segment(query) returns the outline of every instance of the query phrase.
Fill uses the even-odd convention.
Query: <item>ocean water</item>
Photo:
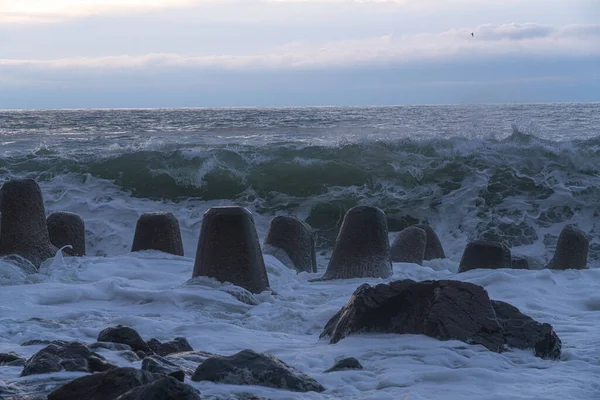
[[[0,178],[34,177],[42,188],[47,212],[63,210],[79,213],[86,222],[87,257],[48,260],[38,275],[26,276],[9,263],[0,260],[0,298],[0,321],[0,352],[13,351],[26,357],[42,347],[20,347],[28,339],[94,340],[101,329],[121,322],[137,329],[145,339],[186,336],[194,348],[228,355],[246,348],[270,352],[319,380],[328,390],[321,394],[297,394],[264,388],[194,383],[207,398],[228,399],[245,392],[273,399],[337,398],[374,399],[595,399],[600,398],[600,296],[600,104],[549,104],[541,105],[437,106],[332,108],[0,111]],[[294,274],[269,255],[265,257],[272,285],[279,295],[261,294],[258,307],[242,304],[222,290],[226,286],[207,279],[189,281],[203,213],[213,205],[243,205],[253,212],[261,241],[272,216],[290,213],[308,221],[319,233],[319,274],[324,271],[343,214],[354,205],[375,205],[387,213],[391,240],[397,231],[417,222],[428,222],[438,232],[449,259],[426,262],[423,267],[395,263],[393,279],[459,279],[483,285],[492,298],[509,302],[539,321],[551,323],[563,341],[563,358],[558,362],[541,360],[524,350],[499,355],[459,342],[442,342],[414,335],[370,335],[348,338],[333,346],[317,339],[323,327],[361,282],[379,283],[374,279],[308,283],[315,274]],[[589,271],[475,271],[455,275],[466,242],[480,238],[503,241],[515,255],[526,256],[534,267],[542,268],[552,255],[561,228],[573,222],[590,236]],[[186,257],[175,257],[153,252],[129,253],[137,218],[143,211],[172,211],[180,221]],[[356,356],[366,368],[362,371],[323,374],[339,356]],[[0,367],[0,387],[26,391],[19,368]],[[138,366],[118,357],[116,364]]]

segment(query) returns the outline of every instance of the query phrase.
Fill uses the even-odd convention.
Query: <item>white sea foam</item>
[[[33,339],[55,339],[93,342],[104,327],[124,323],[136,329],[146,339],[170,340],[177,336],[186,336],[195,349],[228,355],[247,348],[273,354],[318,380],[328,389],[323,393],[295,393],[267,388],[188,382],[202,391],[203,398],[224,399],[233,394],[248,393],[273,399],[575,399],[597,399],[600,389],[597,379],[600,374],[600,298],[600,269],[577,271],[474,270],[457,276],[455,263],[448,260],[427,261],[424,267],[410,264],[394,264],[394,279],[459,279],[484,286],[492,298],[509,302],[537,320],[552,324],[564,344],[560,362],[538,359],[531,351],[517,350],[499,354],[457,341],[444,342],[418,335],[374,334],[351,336],[333,345],[318,337],[329,318],[343,306],[353,291],[364,282],[374,284],[387,281],[379,279],[356,279],[309,283],[314,274],[302,273],[297,275],[271,256],[265,256],[271,285],[279,295],[265,293],[255,296],[260,305],[252,306],[242,303],[226,292],[232,286],[206,278],[190,280],[194,260],[155,252],[141,252],[112,257],[56,258],[45,263],[34,281],[24,282],[18,277],[12,286],[5,281],[1,289],[4,301],[0,309],[0,352],[12,351],[28,357],[43,346],[20,347],[20,343]],[[351,356],[359,359],[365,370],[324,373],[338,358]],[[0,368],[0,378],[10,384],[19,381],[20,366]],[[139,366],[140,362],[131,363],[106,350],[101,353],[122,366]]]

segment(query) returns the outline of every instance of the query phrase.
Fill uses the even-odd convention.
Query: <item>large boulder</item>
[[[110,327],[105,329],[100,332],[98,338],[97,337],[98,342],[108,342],[124,344],[130,346],[135,351],[141,351],[147,354],[152,354],[152,351],[146,342],[141,337],[138,332],[131,328],[123,325],[117,325],[119,326]]]
[[[392,276],[392,265],[390,257],[390,249],[386,217],[383,211],[375,207],[365,206],[358,206],[349,210],[345,215],[327,270],[321,279],[325,280],[332,279],[345,279],[367,277],[386,278]]]
[[[553,257],[547,266],[550,269],[585,269],[587,265],[589,241],[585,233],[573,225],[567,225],[560,233],[555,253]]]
[[[209,381],[237,385],[256,385],[276,388],[299,392],[321,392],[325,390],[317,381],[288,365],[271,355],[257,353],[251,350],[245,350],[231,356],[217,356],[208,359],[198,366],[192,378],[193,381]]]
[[[329,337],[332,344],[351,334],[373,332],[405,334],[423,334],[441,340],[458,340],[471,344],[479,344],[494,352],[502,352],[506,345],[517,348],[536,350],[536,354],[542,357],[555,358],[560,355],[560,341],[550,325],[537,323],[511,306],[500,302],[492,303],[485,289],[475,284],[457,281],[431,281],[417,282],[410,280],[401,280],[372,287],[367,284],[360,286],[354,293],[349,301],[326,325],[320,337]]]
[[[48,395],[48,400],[71,400],[75,399],[96,400],[114,400],[134,388],[148,384],[165,377],[162,375],[157,375],[132,368],[116,368],[106,372],[89,375],[78,378],[55,390]]]
[[[424,230],[427,236],[427,243],[424,255],[424,260],[442,259],[446,258],[444,250],[440,240],[438,236],[431,226],[424,224],[418,224],[413,226]]]
[[[70,342],[65,344],[51,344],[39,351],[26,361],[21,376],[25,376],[55,372],[66,371],[91,372],[104,371],[116,367],[107,362],[99,355],[90,351],[84,344],[77,342]]]
[[[58,250],[50,241],[41,190],[37,183],[31,179],[5,181],[0,191],[0,212],[2,216],[2,226],[0,230],[0,256],[15,254],[25,258],[38,268],[44,260],[55,256]]]
[[[467,245],[463,253],[460,263],[459,272],[465,272],[474,269],[482,268],[493,269],[512,268],[512,261],[510,249],[502,243],[482,240],[476,240]]]
[[[269,289],[269,282],[252,214],[243,207],[213,207],[204,214],[194,267],[193,277],[204,276],[214,278],[222,282],[228,282],[244,288],[253,293],[259,293]]]
[[[427,237],[426,233],[423,229],[412,226],[401,231],[396,237],[391,247],[391,258],[393,262],[397,262],[412,263],[422,265],[424,257],[427,241]]]
[[[179,222],[173,214],[168,212],[155,212],[153,213],[145,213],[140,216],[137,222],[134,238],[131,251],[133,252],[145,250],[157,250],[179,256],[183,256],[184,254]]]
[[[116,400],[201,400],[200,394],[196,389],[171,377],[165,377],[151,383],[134,388],[118,397]]]
[[[51,243],[58,248],[63,248],[64,246],[71,245],[72,249],[66,248],[63,250],[65,254],[72,256],[86,256],[85,228],[84,221],[79,215],[68,212],[53,212],[47,218],[47,224]]]
[[[270,223],[268,231],[263,244],[263,253],[272,255],[277,258],[290,269],[294,269],[300,272],[317,272],[315,241],[315,237],[311,227],[306,223],[292,216],[276,216]]]
[[[522,313],[515,307],[507,303],[500,301],[492,301],[492,305],[495,311],[497,319],[502,327],[504,333],[506,345],[512,347],[522,349],[533,349],[536,356],[541,358],[556,359],[560,358],[561,348],[561,341],[554,331],[552,326],[546,323],[539,323],[528,316]]]

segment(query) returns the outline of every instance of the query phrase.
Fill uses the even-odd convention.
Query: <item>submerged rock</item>
[[[360,363],[356,358],[351,357],[347,358],[337,361],[334,366],[329,369],[324,372],[326,373],[346,370],[362,370],[363,366]]]
[[[522,269],[526,270],[530,269],[529,263],[527,259],[523,257],[513,256],[512,255],[511,262],[511,268],[514,269]]]
[[[315,238],[311,227],[306,223],[292,216],[276,216],[270,223],[268,231],[264,241],[263,253],[272,255],[277,258],[285,265],[289,268],[301,272],[317,272],[315,242]]]
[[[431,226],[424,224],[418,224],[413,226],[422,229],[425,231],[427,238],[427,244],[425,250],[424,256],[424,260],[442,259],[446,258],[444,250],[440,240],[438,236]]]
[[[554,256],[549,263],[547,268],[552,269],[585,269],[587,265],[589,246],[589,240],[583,231],[573,225],[567,225],[560,233]]]
[[[66,371],[93,372],[103,371],[116,367],[107,362],[99,355],[90,351],[84,344],[77,342],[71,342],[63,345],[55,344],[51,344],[41,350],[35,354],[26,362],[23,370],[20,376],[25,376],[55,372]]]
[[[99,333],[98,342],[110,342],[124,344],[130,346],[135,351],[141,351],[147,354],[151,354],[152,351],[148,345],[143,340],[137,331],[129,327],[118,325],[118,326],[106,328]]]
[[[168,212],[156,212],[152,213],[145,213],[140,216],[137,222],[134,238],[131,251],[134,252],[144,250],[156,250],[180,256],[184,255],[179,222],[173,214]]]
[[[517,348],[526,349],[534,348],[539,357],[557,358],[560,354],[560,341],[549,324],[540,324],[519,312],[516,308],[501,302],[492,302],[484,288],[470,283],[455,281],[431,281],[417,282],[410,280],[402,280],[372,287],[367,284],[360,286],[354,293],[349,301],[326,325],[320,337],[330,337],[330,343],[336,343],[350,334],[373,332],[405,334],[423,334],[441,340],[458,340],[471,344],[480,344],[493,352],[503,352],[505,345]]]
[[[257,353],[251,350],[245,350],[231,356],[218,356],[208,359],[198,366],[192,378],[193,381],[208,381],[238,385],[256,385],[276,388],[299,392],[321,392],[325,390],[319,383],[310,377],[298,371],[271,355]]]
[[[482,268],[493,269],[512,268],[512,261],[510,249],[502,243],[481,240],[477,240],[469,243],[466,247],[463,253],[459,268],[459,272],[465,272],[474,269]]]
[[[141,369],[153,373],[166,375],[170,375],[181,381],[183,381],[185,375],[178,365],[160,356],[155,355],[144,358]]]
[[[397,262],[412,263],[422,265],[424,257],[427,241],[427,237],[426,233],[423,229],[413,226],[402,230],[396,237],[391,247],[391,258],[393,262]]]
[[[170,354],[177,353],[194,350],[189,343],[186,338],[182,337],[178,337],[173,340],[169,342],[162,343],[154,338],[147,342],[147,344],[153,352],[161,356],[165,356]]]
[[[327,270],[321,279],[325,280],[334,279],[345,279],[365,277],[371,277],[386,278],[392,275],[392,265],[390,257],[390,249],[386,217],[382,210],[368,206],[359,206],[351,209],[345,215]]]
[[[135,388],[118,397],[116,400],[201,400],[200,394],[196,389],[171,377],[165,377],[151,383],[141,386]]]
[[[25,359],[20,357],[16,354],[12,352],[10,353],[0,353],[0,366],[22,366],[24,365],[26,361]]]
[[[30,261],[38,269],[44,260],[55,256],[58,250],[50,241],[41,190],[37,183],[32,179],[12,180],[5,182],[0,190],[0,212],[2,216],[2,226],[0,230],[0,256],[16,254]]]
[[[151,383],[164,377],[161,375],[155,375],[151,373],[131,368],[116,368],[106,372],[89,375],[78,378],[55,390],[48,395],[48,400],[72,400],[76,399],[95,400],[113,400],[126,393],[134,388]]]
[[[85,228],[84,221],[79,215],[68,212],[54,212],[47,217],[47,224],[51,243],[58,248],[63,248],[64,246],[71,245],[71,249],[67,248],[63,249],[64,254],[72,256],[86,256]]]
[[[193,277],[202,276],[212,277],[222,282],[229,282],[244,288],[253,293],[260,293],[266,290],[270,290],[268,278],[252,214],[243,207],[213,207],[204,214],[194,267]]]

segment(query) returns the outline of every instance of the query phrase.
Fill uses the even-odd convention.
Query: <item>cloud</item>
[[[466,28],[449,30],[438,34],[388,35],[356,40],[331,41],[324,43],[305,41],[289,43],[269,52],[229,55],[207,55],[199,56],[180,54],[158,53],[139,55],[122,55],[98,57],[79,57],[41,60],[13,59],[0,59],[0,67],[42,68],[59,69],[63,68],[88,69],[136,69],[165,70],[175,68],[271,69],[307,69],[367,65],[395,65],[425,61],[436,62],[455,59],[473,59],[491,57],[509,57],[518,55],[529,57],[557,57],[570,58],[600,54],[600,25],[569,25],[556,27],[531,23],[521,24],[512,23],[504,25],[482,25],[474,29],[475,37],[471,37],[472,30]]]

